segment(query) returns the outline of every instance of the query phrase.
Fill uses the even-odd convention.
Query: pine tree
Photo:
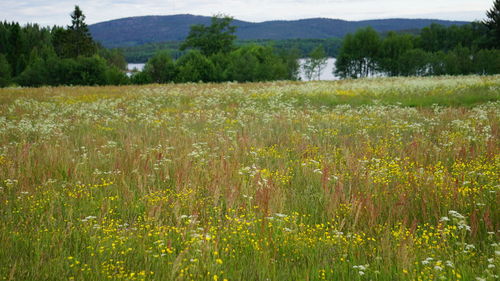
[[[500,0],[495,0],[491,9],[487,11],[486,15],[487,15],[488,19],[484,21],[484,23],[488,28],[492,37],[492,46],[495,48],[500,48]]]
[[[11,69],[9,64],[5,56],[6,55],[0,54],[0,87],[4,87],[9,85],[11,78]]]
[[[81,10],[77,4],[74,11],[71,14],[72,21],[72,25],[67,27],[69,28],[67,29],[78,31],[84,33],[88,35],[89,31],[87,26],[85,22],[86,17]]]
[[[60,57],[67,58],[75,58],[79,56],[91,56],[97,53],[97,47],[90,34],[88,27],[85,22],[85,16],[79,6],[75,6],[74,10],[71,14],[72,24],[68,26],[66,30],[60,29],[56,29],[54,32],[54,47]]]

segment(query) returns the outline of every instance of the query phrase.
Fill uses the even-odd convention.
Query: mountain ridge
[[[432,19],[413,19],[399,18],[351,21],[319,17],[295,20],[275,20],[259,22],[251,22],[234,19],[233,25],[237,26],[236,36],[242,40],[270,39],[274,40],[291,39],[321,39],[335,37],[342,37],[348,33],[354,32],[359,28],[370,26],[380,32],[420,29],[433,23],[441,24],[446,26],[467,24],[467,21],[452,21]],[[210,24],[211,17],[187,14],[178,14],[165,16],[157,15],[121,18],[89,25],[90,31],[95,40],[107,47],[118,47],[133,46],[156,42],[183,41],[188,34],[192,24]]]

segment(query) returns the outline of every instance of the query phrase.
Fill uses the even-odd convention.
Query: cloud
[[[399,0],[277,0],[273,1],[257,0],[234,0],[230,1],[212,0],[151,0],[147,1],[135,0],[91,0],[78,2],[63,0],[36,0],[26,1],[2,0],[2,9],[0,9],[0,20],[17,21],[22,23],[35,22],[45,25],[67,25],[70,21],[69,16],[75,4],[79,4],[86,16],[89,24],[118,18],[145,15],[166,15],[186,13],[209,16],[218,13],[228,14],[238,19],[250,21],[260,21],[282,19],[295,19],[315,17],[339,18],[350,20],[397,17],[425,17],[462,20],[471,20],[484,17],[484,13],[492,5],[490,0],[444,0],[440,1],[432,0],[407,1]]]

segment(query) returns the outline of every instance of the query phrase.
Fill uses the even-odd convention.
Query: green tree
[[[297,48],[293,48],[291,49],[285,50],[281,50],[279,53],[280,56],[286,64],[287,72],[286,78],[290,80],[297,80],[299,77],[299,73],[300,65],[299,61],[300,55],[300,50]]]
[[[308,57],[305,61],[302,67],[303,67],[304,73],[307,79],[312,80],[315,76],[319,81],[322,72],[327,63],[327,56],[325,51],[322,45],[320,45],[311,51]]]
[[[0,22],[0,53],[4,53],[4,54],[8,53],[9,41],[8,35],[9,33],[9,29],[7,23]]]
[[[381,45],[378,62],[382,72],[386,73],[390,76],[397,76],[403,74],[403,67],[406,67],[402,62],[401,57],[409,50],[413,48],[413,39],[411,35],[400,35],[393,32],[389,32],[388,36],[383,40]]]
[[[439,52],[429,53],[429,69],[428,74],[431,75],[443,75],[447,74],[446,70],[451,68],[449,62],[447,64],[447,54],[443,51],[437,51]]]
[[[236,27],[231,25],[233,18],[231,17],[220,15],[216,15],[211,18],[211,26],[199,25],[192,25],[189,33],[186,39],[181,46],[181,50],[184,50],[188,48],[193,48],[198,49],[206,56],[210,56],[217,53],[230,53],[234,48],[234,44]]]
[[[221,82],[226,81],[228,80],[227,76],[228,72],[227,70],[230,63],[230,55],[228,54],[218,53],[209,57],[209,58],[211,62],[214,67],[214,71],[211,76],[212,76],[212,81],[217,82]]]
[[[400,56],[399,60],[400,66],[400,71],[401,75],[408,76],[422,76],[429,75],[430,68],[431,62],[431,55],[420,48],[415,48],[417,49],[412,49],[408,50]]]
[[[487,11],[486,16],[487,14],[487,18],[484,22],[484,24],[488,27],[490,34],[492,38],[492,46],[495,48],[500,48],[500,0],[495,0],[491,9]]]
[[[176,79],[177,82],[196,82],[200,81],[207,82],[212,81],[212,76],[214,72],[214,67],[213,63],[198,50],[191,50],[186,54],[179,59],[176,63],[177,72]]]
[[[242,82],[246,82],[265,81],[290,79],[286,60],[274,53],[274,49],[270,46],[248,45],[240,48],[234,51],[229,55],[228,64],[225,75],[228,80]]]
[[[149,81],[155,83],[167,83],[173,81],[176,75],[176,68],[174,63],[169,53],[165,51],[160,51],[153,56],[145,65],[143,72],[149,77]]]
[[[55,76],[60,73],[55,70],[59,69],[59,59],[54,60],[50,62],[50,67],[46,60],[36,56],[21,74],[15,77],[15,81],[22,86],[28,86],[33,87],[47,85],[55,85],[59,84],[55,81],[55,77],[62,79],[62,76]],[[67,75],[66,71],[63,75]]]
[[[130,84],[130,80],[126,73],[114,66],[108,66],[105,72],[106,82],[107,85],[125,85]]]
[[[92,38],[88,27],[85,22],[85,16],[79,6],[75,6],[75,10],[71,13],[72,23],[66,29],[58,28],[54,29],[54,40],[53,38],[54,47],[58,55],[63,58],[75,58],[79,56],[93,56],[97,51],[97,46]]]
[[[127,61],[126,61],[122,50],[118,49],[107,49],[103,47],[100,47],[98,53],[99,56],[103,58],[107,61],[108,65],[113,66],[120,70],[125,71],[127,70]]]
[[[444,62],[445,64],[445,73],[451,75],[464,75],[469,74],[473,72],[472,55],[470,49],[459,45],[454,49],[446,54]]]
[[[346,35],[338,56],[336,63],[336,68],[335,73],[341,77],[348,77],[353,78],[366,77],[375,73],[378,69],[377,60],[380,49],[381,41],[379,34],[371,27],[360,29],[353,35],[351,34]]]
[[[25,65],[25,57],[22,57],[24,48],[25,41],[22,35],[22,30],[19,24],[16,23],[11,26],[8,38],[7,59],[11,67],[13,76],[17,76],[23,69]]]
[[[493,49],[491,50],[481,50],[475,54],[473,63],[474,67],[474,71],[476,74],[485,75],[500,74],[500,49]]]
[[[9,85],[11,82],[11,69],[9,64],[5,56],[6,55],[0,54],[0,87],[4,87]]]

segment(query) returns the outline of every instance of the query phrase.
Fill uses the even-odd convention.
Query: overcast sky
[[[456,20],[482,20],[485,16],[485,11],[492,7],[493,0],[333,0],[276,0],[272,1],[256,0],[234,0],[230,1],[212,0],[92,0],[85,1],[48,0],[0,0],[0,20],[15,21],[23,23],[34,22],[44,25],[68,25],[70,21],[69,15],[75,4],[80,6],[87,18],[86,22],[90,24],[125,17],[148,15],[168,15],[185,13],[210,16],[220,12],[242,20],[257,22],[269,20],[287,20],[316,17],[335,18],[350,20],[355,20],[389,18],[401,17],[408,18],[426,18]]]

